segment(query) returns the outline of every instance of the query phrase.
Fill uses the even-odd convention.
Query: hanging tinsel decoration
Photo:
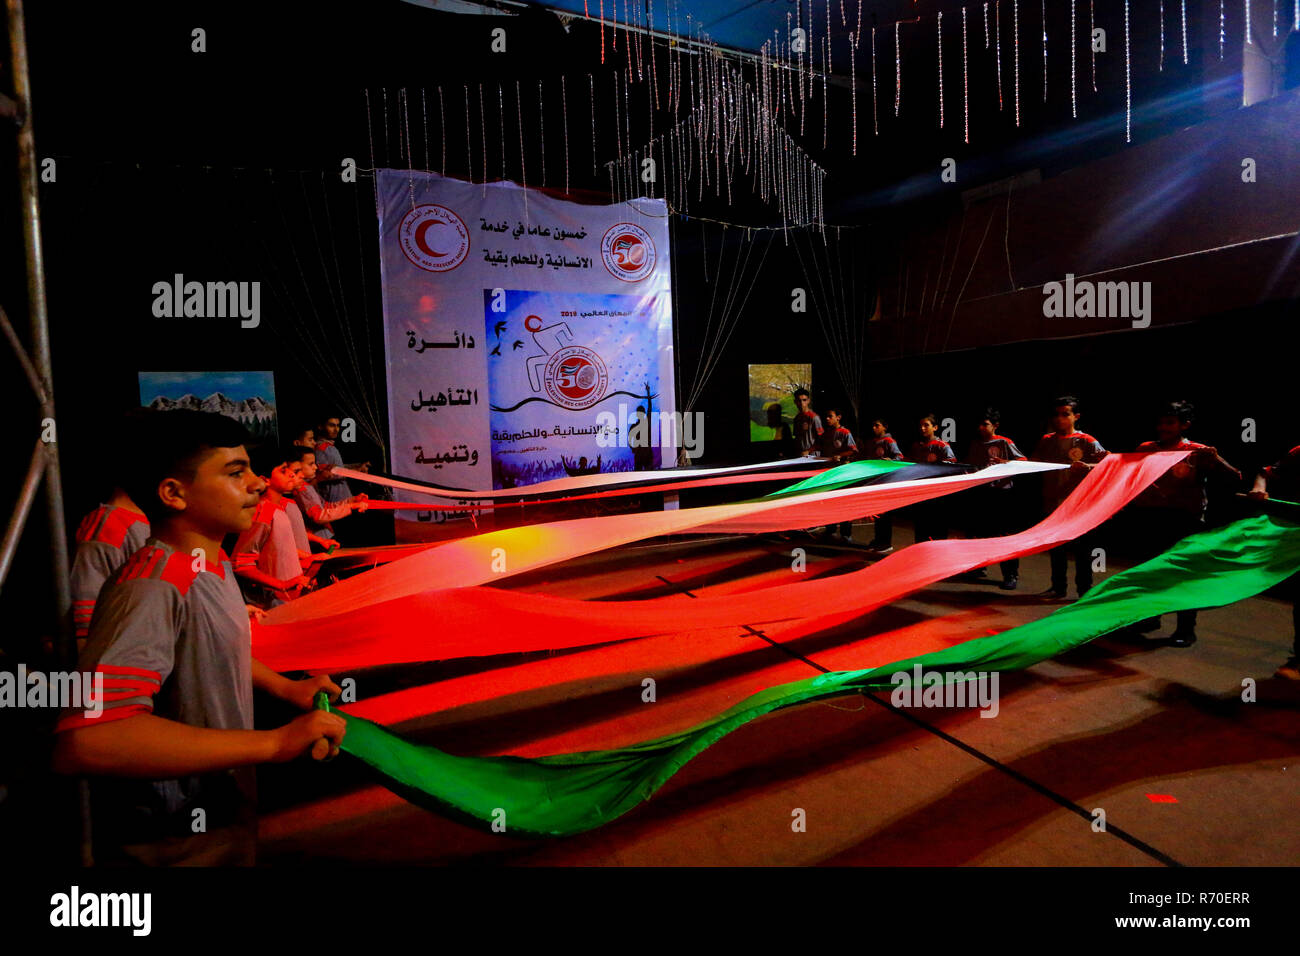
[[[1130,38],[1129,9],[1129,0],[1125,0],[1124,4],[1125,20],[1125,56],[1126,78],[1126,143],[1131,142],[1131,61]]]
[[[1004,107],[1004,102],[1002,84],[1001,52],[1000,13],[1000,0],[996,0],[995,5],[995,17],[996,39],[995,54],[996,52],[996,75],[999,110],[1002,111]]]
[[[873,26],[872,31],[871,51],[872,57],[872,79],[873,97],[872,101],[873,109],[873,127],[875,135],[879,136],[878,113],[877,101],[878,97],[876,54],[876,27]]]
[[[779,207],[783,225],[822,225],[824,174],[776,119],[778,104],[789,107],[789,123],[794,121],[795,59],[785,57],[779,33],[760,48],[754,84],[746,82],[744,62],[738,65],[716,52],[699,56],[691,73],[691,94],[688,115],[668,130],[651,137],[646,146],[634,148],[622,121],[628,102],[615,86],[620,152],[607,166],[615,199],[637,194],[636,175],[642,158],[660,153],[669,171],[664,193],[675,212],[688,213],[689,176],[694,175],[700,198],[710,186],[715,195],[730,202],[737,170],[750,176],[756,194]],[[803,93],[809,97],[815,88],[809,79]]]
[[[1019,66],[1019,48],[1018,39],[1019,35],[1018,24],[1018,0],[1013,0],[1013,37],[1014,59],[1014,86],[1015,120],[1016,126],[1020,127],[1020,88],[1019,79],[1020,75]]]
[[[653,107],[656,111],[660,107],[659,88],[657,77],[657,58],[654,43],[654,13],[653,0],[648,1],[648,27],[650,31],[649,50],[650,54],[651,80],[653,95]]]
[[[546,158],[544,123],[544,107],[543,82],[539,79],[538,84],[539,118],[539,132],[542,170],[541,171],[541,187],[546,188],[546,171],[545,156]]]
[[[523,202],[525,214],[525,221],[528,221],[527,181],[522,116],[522,98],[520,81],[516,80],[517,125],[521,155],[521,183],[523,187]]]
[[[499,140],[501,148],[502,164],[502,173],[501,177],[503,181],[508,178],[506,152],[504,132],[504,94],[502,85],[498,83],[499,105]]]
[[[473,178],[472,155],[472,142],[470,118],[470,105],[467,84],[463,84],[465,107],[466,135],[467,161],[467,173],[469,181],[472,182]]]
[[[1164,4],[1163,0],[1158,3],[1159,27],[1159,50],[1158,71],[1163,72],[1165,48],[1165,27]]]
[[[1077,118],[1077,80],[1076,76],[1077,42],[1076,0],[1071,0],[1071,94],[1072,118]]]
[[[896,118],[900,115],[901,103],[901,69],[900,24],[895,21],[895,42],[896,64],[896,83],[895,114]]]
[[[1048,54],[1048,38],[1045,8],[1045,0],[1040,0],[1041,10],[1042,42],[1043,86],[1043,93],[1042,100],[1045,104],[1047,100],[1048,80],[1047,66]]]
[[[944,94],[942,44],[942,26],[943,12],[939,11],[937,19],[938,77],[939,103],[939,129],[944,128]]]
[[[439,101],[440,129],[442,141],[441,150],[442,157],[441,162],[442,175],[446,177],[446,132],[445,109],[445,103],[443,91],[441,86],[438,87]]]
[[[565,76],[561,74],[562,98],[562,109],[564,133],[565,184],[565,194],[568,195],[570,191],[569,139],[569,126],[567,116],[567,89]]]
[[[591,109],[591,127],[592,171],[593,177],[597,172],[597,158],[596,135],[595,108],[594,102],[595,98],[594,78],[593,74],[589,73],[589,101]]]
[[[1094,39],[1096,34],[1095,19],[1095,0],[1089,0],[1090,30],[1089,34],[1090,38],[1089,44],[1091,52],[1091,70],[1093,91],[1098,93],[1096,66],[1096,48]]]
[[[620,91],[618,79],[620,73],[616,70],[612,77],[614,88],[614,111],[616,139],[616,151],[618,155],[622,156],[624,152],[622,138],[622,127],[619,114],[620,110]],[[616,0],[615,1],[615,14],[617,14]],[[622,200],[616,195],[616,201]]]
[[[828,79],[832,69],[831,22],[831,12],[829,0],[826,1],[826,33],[823,40],[823,148],[827,148],[828,136]]]
[[[428,125],[426,95],[426,91],[422,87],[421,92],[422,113],[424,134],[425,158],[425,171],[431,171],[432,167],[429,150],[428,133]],[[445,162],[445,128],[442,132],[442,139],[444,143],[444,164]]]
[[[963,61],[963,99],[964,121],[964,142],[969,144],[969,100],[968,67],[967,26],[967,8],[963,5],[962,12],[962,39]]]
[[[797,55],[797,75],[800,106],[800,137],[805,135],[805,121],[806,117],[804,87],[805,74],[803,61],[806,44],[801,43],[796,51]],[[796,0],[796,28],[802,31],[802,0]],[[787,12],[787,24],[789,24],[789,16]]]
[[[849,35],[850,42],[851,90],[852,149],[852,155],[856,156],[857,148],[857,136],[858,126],[856,106],[856,49],[852,41],[852,34]]]
[[[479,90],[480,119],[483,162],[483,182],[484,186],[483,193],[485,196],[488,171],[487,163],[486,134],[485,104],[483,90],[483,84],[479,83]]]
[[[1186,0],[1180,0],[1181,32],[1183,62],[1184,66],[1188,64],[1187,23],[1187,19]]]

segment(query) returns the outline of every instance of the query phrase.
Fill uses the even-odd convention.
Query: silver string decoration
[[[937,18],[938,73],[939,103],[939,128],[942,129],[944,125],[944,105],[942,39],[942,26],[943,12],[939,11]]]
[[[963,62],[963,98],[964,120],[964,142],[969,144],[969,96],[968,73],[967,24],[967,8],[963,5],[962,12],[962,40]]]

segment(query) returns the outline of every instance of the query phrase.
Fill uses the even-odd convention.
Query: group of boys
[[[257,448],[253,454],[252,468],[266,483],[251,526],[233,539],[231,551],[236,575],[252,614],[283,603],[310,589],[319,553],[331,553],[340,546],[332,523],[368,507],[367,495],[352,495],[345,478],[331,474],[343,462],[332,439],[316,441],[314,428],[300,429],[289,446]],[[149,521],[124,488],[116,487],[108,501],[84,517],[78,528],[71,578],[75,632],[79,641],[86,638],[98,594],[110,575],[146,543],[150,532]],[[136,413],[125,423],[130,445],[130,434],[140,430],[143,419]],[[337,436],[338,418],[330,418],[321,427],[323,432]]]
[[[314,547],[331,547],[330,521],[365,508],[365,496],[353,496],[316,462],[336,469],[342,460],[304,431],[290,448],[250,460],[248,432],[231,418],[192,410],[142,415],[120,486],[107,503],[83,520],[78,534],[76,619],[86,638],[78,669],[104,678],[102,710],[68,709],[56,725],[53,765],[58,772],[92,776],[96,861],[109,864],[252,863],[256,852],[255,765],[309,754],[319,761],[337,753],[346,730],[343,718],[313,706],[319,692],[336,699],[341,689],[326,675],[289,680],[252,658],[250,617],[264,605],[290,599],[308,585],[302,563]],[[1164,546],[1204,522],[1204,477],[1214,469],[1238,475],[1213,449],[1186,441],[1191,407],[1176,403],[1161,416],[1157,439],[1140,450],[1190,448],[1195,452],[1151,486],[1140,505],[1160,513],[1162,533],[1151,537],[1152,546]],[[1076,430],[1078,403],[1068,396],[1056,402],[1054,429],[1038,442],[1034,458],[1071,463],[1070,471],[1052,472],[1044,503],[1058,504],[1106,452],[1094,438]],[[859,453],[837,410],[828,411],[824,428],[803,395],[804,435],[838,461]],[[1300,498],[1300,447],[1258,477],[1252,496]],[[967,460],[978,465],[1023,458],[1013,442],[997,434],[998,413],[988,411]],[[304,713],[272,730],[253,729],[253,688],[287,702]],[[933,463],[955,460],[951,447],[935,436],[936,419],[923,416],[909,459]],[[1081,593],[1092,583],[1077,543],[1053,556],[1053,596],[1064,597],[1067,552],[1074,548]],[[866,456],[899,459],[903,455],[883,420],[876,419]],[[1300,679],[1294,656],[1278,675]],[[1008,563],[1003,584],[1014,587],[1016,567]],[[226,538],[235,539],[234,560],[222,548]],[[1182,614],[1178,632],[1194,639]],[[878,551],[890,550],[889,540],[877,538]]]
[[[1192,452],[1163,474],[1133,501],[1129,513],[1144,560],[1161,553],[1189,535],[1205,528],[1208,477],[1218,474],[1240,482],[1243,475],[1212,448],[1186,438],[1194,417],[1191,403],[1175,401],[1161,408],[1156,424],[1156,438],[1138,445],[1138,452],[1184,450]],[[796,391],[794,434],[801,452],[841,463],[855,457],[935,464],[958,463],[951,445],[937,436],[939,423],[934,414],[918,418],[916,435],[905,455],[883,418],[870,419],[872,438],[859,450],[838,409],[827,410],[825,427],[812,408],[807,390]],[[1053,403],[1050,431],[1039,438],[1029,459],[1071,466],[1043,474],[1042,514],[1054,512],[1108,452],[1095,437],[1078,429],[1080,406],[1075,396],[1062,396]],[[1080,598],[1093,587],[1093,535],[1086,534],[1050,550],[1051,586],[1040,596],[1053,602],[1066,599],[1068,591],[1068,561],[1074,557],[1076,590]],[[981,537],[1003,536],[1017,530],[1009,495],[1013,483],[1007,478],[979,488],[972,497],[973,530]],[[964,463],[978,468],[1026,458],[1012,440],[999,434],[1000,414],[990,407],[977,420],[977,436],[970,441]],[[1300,501],[1300,450],[1299,446],[1257,477],[1249,497]],[[947,538],[946,502],[939,500],[912,507],[917,542]],[[880,557],[893,551],[891,514],[876,515],[868,552]],[[1167,642],[1176,647],[1190,647],[1196,640],[1196,610],[1178,611],[1177,626]],[[1015,590],[1019,585],[1019,560],[1001,562],[1002,590]],[[1300,681],[1298,642],[1289,660],[1275,673],[1279,677]],[[1140,622],[1133,630],[1142,634],[1159,629],[1159,617]],[[1300,574],[1285,585],[1292,597],[1300,597]],[[839,526],[840,537],[850,538],[852,524]],[[1300,610],[1295,610],[1294,622],[1300,643]],[[971,576],[983,578],[983,569]]]
[[[337,752],[344,731],[341,718],[313,708],[315,693],[339,694],[328,676],[289,681],[251,657],[250,620],[311,588],[316,554],[338,548],[332,522],[368,507],[332,470],[343,462],[331,440],[337,437],[338,419],[327,419],[321,444],[304,428],[285,449],[257,449],[255,467],[244,426],[220,415],[194,411],[138,412],[127,421],[130,452],[119,488],[80,524],[72,572],[74,625],[82,650],[78,669],[104,678],[102,712],[68,710],[57,723],[54,766],[64,772],[94,775],[94,832],[97,861],[108,864],[251,863],[255,849],[254,763],[291,759],[309,750],[317,760]],[[252,691],[255,686],[308,712],[274,731],[253,730]],[[233,540],[233,558],[222,548]]]

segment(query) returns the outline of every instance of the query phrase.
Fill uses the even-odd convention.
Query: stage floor
[[[1173,615],[1145,646],[1107,637],[1025,671],[1001,676],[1000,712],[988,720],[975,709],[891,708],[887,695],[850,696],[773,713],[734,732],[698,756],[647,802],[602,829],[548,842],[488,833],[416,807],[369,781],[363,768],[345,755],[329,765],[295,764],[260,768],[262,865],[320,864],[721,865],[1294,865],[1300,858],[1300,829],[1289,825],[1300,799],[1300,684],[1270,678],[1290,652],[1290,606],[1266,596],[1200,614],[1198,644],[1186,650],[1160,644],[1173,628]],[[998,631],[1042,617],[1056,607],[1033,596],[1049,585],[1046,554],[1022,560],[1020,590],[1000,592],[996,567],[986,583],[943,582],[835,630],[805,635],[789,631],[646,639],[576,651],[380,669],[356,673],[360,711],[410,737],[455,753],[534,755],[614,747],[680,730],[765,687],[828,670],[851,669],[889,660],[888,645],[930,628],[956,639]],[[719,538],[681,540],[626,547],[509,580],[509,589],[592,599],[671,596],[688,622],[693,595],[743,591],[789,580],[791,547],[807,549],[809,577],[858,569],[868,559],[859,552],[794,541]],[[1257,702],[1242,702],[1244,679],[1257,682]],[[644,703],[642,680],[655,679],[656,701]],[[894,543],[908,545],[911,529],[900,520]],[[1097,808],[1105,811],[1106,832],[1093,828]],[[865,521],[854,529],[859,542],[871,537]],[[800,809],[807,829],[791,828]]]

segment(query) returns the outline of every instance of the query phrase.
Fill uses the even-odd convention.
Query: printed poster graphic
[[[649,394],[654,414],[675,415],[675,369],[668,214],[664,201],[644,198],[606,205],[580,204],[506,182],[472,183],[415,170],[376,170],[391,466],[393,474],[452,488],[487,490],[510,482],[525,484],[578,472],[657,468],[676,460],[663,449],[605,449],[580,429],[591,428],[600,412],[636,414],[637,397]],[[439,521],[440,513],[418,513],[414,522],[397,513],[399,540],[415,540]],[[492,438],[494,433],[537,431],[539,435],[524,441]],[[531,398],[538,400],[498,413]]]
[[[279,440],[273,372],[267,371],[178,372],[141,371],[138,375],[141,405],[156,410],[186,409],[218,413],[238,421],[248,429],[255,442],[275,443]]]
[[[493,345],[488,354],[489,389],[492,399],[490,422],[494,488],[508,488],[571,475],[623,471],[656,466],[657,457],[641,459],[626,443],[628,422],[641,412],[651,416],[658,411],[661,389],[657,335],[647,335],[662,322],[667,305],[662,295],[559,293],[501,289],[484,291],[485,340]],[[599,412],[611,415],[619,422],[612,426],[596,419]]]
[[[748,366],[750,441],[785,441],[792,437],[791,424],[797,412],[793,395],[798,388],[811,389],[811,363],[796,364],[756,364]]]

